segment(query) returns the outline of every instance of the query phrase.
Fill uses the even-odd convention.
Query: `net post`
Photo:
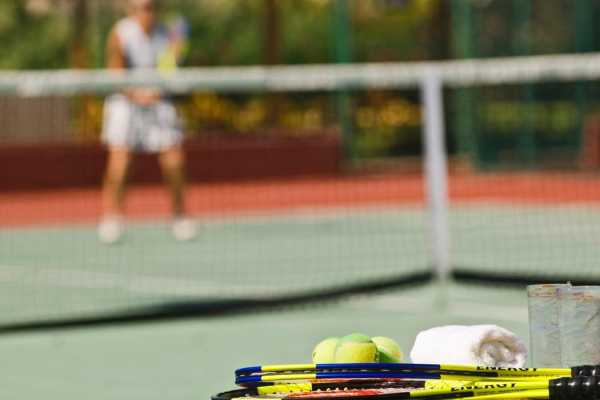
[[[445,132],[443,98],[443,86],[439,75],[433,67],[425,69],[421,83],[422,111],[423,126],[425,185],[430,228],[430,250],[439,290],[436,302],[438,307],[444,307],[447,303],[447,288],[450,277],[450,245],[448,215],[448,176],[447,159],[445,145]]]

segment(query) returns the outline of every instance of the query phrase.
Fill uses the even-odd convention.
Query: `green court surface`
[[[322,338],[357,331],[372,335],[387,335],[396,338],[407,353],[418,331],[437,325],[495,323],[512,330],[527,341],[526,295],[522,291],[454,286],[449,289],[449,301],[445,309],[432,306],[437,292],[433,287],[394,292],[379,296],[354,298],[335,304],[234,317],[206,319],[156,324],[121,326],[0,337],[0,353],[2,357],[2,398],[59,400],[76,399],[101,400],[155,400],[209,399],[210,394],[233,387],[233,370],[240,366],[264,363],[309,362],[313,345]]]

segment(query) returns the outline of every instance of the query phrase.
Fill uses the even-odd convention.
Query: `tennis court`
[[[580,144],[570,136],[580,135],[584,117],[574,105],[580,100],[571,95],[581,82],[599,78],[598,54],[514,60],[366,65],[234,69],[236,82],[223,81],[233,70],[216,68],[188,69],[167,76],[146,71],[133,75],[24,72],[0,80],[3,95],[27,103],[31,98],[58,97],[74,119],[82,105],[132,85],[152,85],[179,95],[182,106],[195,104],[197,93],[223,90],[223,99],[250,97],[255,90],[307,102],[319,95],[324,117],[341,128],[344,111],[333,106],[350,89],[354,100],[401,97],[403,106],[388,112],[391,121],[407,122],[397,115],[419,116],[423,131],[404,125],[388,135],[406,136],[420,145],[409,154],[397,154],[383,160],[338,155],[370,134],[369,128],[348,140],[344,129],[334,130],[340,148],[319,153],[335,171],[237,179],[202,180],[201,171],[194,170],[187,194],[189,215],[199,223],[199,237],[187,243],[175,241],[169,230],[170,209],[164,189],[157,184],[135,184],[127,194],[127,231],[123,241],[110,246],[98,242],[97,224],[102,215],[100,181],[103,158],[86,159],[86,155],[103,150],[97,142],[90,142],[96,149],[65,161],[64,154],[78,149],[72,125],[64,124],[70,147],[39,163],[50,169],[53,162],[74,175],[44,183],[34,168],[37,154],[30,151],[25,163],[34,190],[9,188],[0,192],[0,354],[11,362],[5,391],[20,398],[203,398],[232,386],[232,369],[247,364],[309,361],[311,348],[323,337],[361,331],[371,335],[393,336],[408,352],[418,331],[445,324],[499,324],[527,341],[526,283],[545,281],[599,282],[600,178],[594,169],[580,169]],[[444,101],[463,105],[479,96],[483,108],[460,115],[472,118],[472,130],[460,140],[465,120],[446,135],[442,124],[457,114],[443,112]],[[281,167],[290,153],[307,165],[313,162],[314,148],[294,148],[276,160],[256,144],[270,137],[257,135],[250,147],[266,170]],[[523,99],[521,89],[547,90],[549,84],[558,87],[553,98],[542,98],[533,123],[526,114],[531,99]],[[570,113],[560,121],[546,118],[546,108],[568,100]],[[355,120],[364,124],[381,117],[358,106]],[[237,156],[215,146],[212,162]],[[454,140],[452,152],[443,139]]]
[[[0,375],[0,399],[81,400],[259,400],[421,398],[538,398],[597,397],[600,392],[600,317],[600,89],[599,1],[266,0],[0,0]]]

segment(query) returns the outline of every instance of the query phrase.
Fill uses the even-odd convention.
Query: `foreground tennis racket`
[[[241,368],[235,371],[237,384],[246,387],[259,385],[264,382],[290,381],[322,379],[351,379],[364,378],[371,379],[375,378],[382,379],[432,379],[455,380],[528,380],[544,377],[549,378],[587,376],[600,376],[600,366],[585,366],[570,368],[507,368],[460,365],[432,364],[371,363],[349,363],[345,364],[300,364],[256,366]]]
[[[563,368],[511,368],[442,364],[420,364],[398,363],[342,363],[340,364],[291,364],[256,366],[241,368],[235,371],[236,377],[249,376],[265,376],[271,374],[281,374],[314,373],[318,374],[322,372],[332,373],[377,372],[385,373],[392,372],[399,372],[406,373],[413,372],[436,373],[442,375],[465,375],[494,378],[507,377],[566,376],[593,376],[600,375],[600,366],[592,366],[576,367],[571,369]]]
[[[261,386],[269,383],[276,382],[311,381],[318,379],[384,379],[437,380],[464,381],[475,381],[479,380],[496,381],[527,381],[546,380],[562,377],[557,375],[553,376],[492,376],[486,375],[480,376],[472,374],[460,374],[458,373],[448,374],[432,372],[410,372],[398,371],[380,372],[374,371],[326,372],[308,373],[298,373],[258,375],[244,376],[237,377],[235,381],[237,385],[244,387],[250,387]]]
[[[241,390],[221,393],[212,397],[211,400],[380,400],[405,400],[412,397],[404,397],[408,392],[387,392],[375,391],[370,389],[345,392],[315,392],[285,395],[257,395],[245,393]],[[450,394],[431,394],[427,396],[413,397],[423,400],[441,400],[462,398],[466,398],[470,400],[565,400],[594,400],[597,398],[591,397],[580,397],[576,398],[562,397],[551,397],[547,389],[534,390],[481,395],[467,394],[458,395],[454,393]]]
[[[216,400],[278,399],[282,400],[293,399],[328,400],[334,399],[341,400],[370,400],[385,399],[389,400],[416,399],[451,399],[467,397],[471,399],[534,399],[563,400],[595,400],[600,398],[600,377],[588,377],[564,378],[525,382],[477,382],[443,388],[419,388],[417,382],[370,382],[318,382],[302,384],[264,386],[221,393],[211,399]]]

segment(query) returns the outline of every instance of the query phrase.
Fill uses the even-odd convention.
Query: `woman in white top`
[[[177,240],[191,240],[195,235],[195,225],[185,216],[184,197],[184,156],[181,145],[183,138],[179,120],[174,106],[160,91],[149,88],[137,88],[127,90],[109,97],[105,105],[102,139],[109,149],[108,162],[103,185],[103,209],[104,215],[98,230],[99,237],[102,242],[110,244],[119,241],[124,233],[123,200],[128,169],[131,163],[132,153],[140,151],[158,153],[161,167],[172,199],[173,217],[172,232]],[[107,46],[107,67],[111,69],[141,69],[158,68],[162,60],[178,51],[178,44],[171,39],[168,32],[157,20],[157,2],[153,0],[130,0],[130,15],[117,23],[110,34]]]

